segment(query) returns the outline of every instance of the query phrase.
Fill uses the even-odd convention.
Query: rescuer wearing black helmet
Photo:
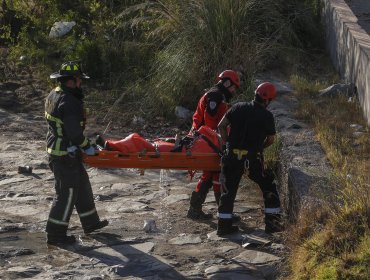
[[[49,158],[49,165],[54,174],[55,182],[55,195],[46,226],[47,238],[47,243],[53,245],[73,244],[77,240],[73,235],[67,236],[67,232],[69,221],[74,207],[76,207],[84,232],[88,234],[96,230],[104,227],[108,225],[108,220],[100,220],[96,210],[91,186],[88,175],[82,163],[81,153],[91,156],[95,155],[95,149],[90,144],[89,139],[84,136],[85,120],[84,102],[83,101],[84,95],[81,88],[82,79],[90,78],[84,73],[76,62],[70,61],[62,64],[60,70],[50,75],[50,79],[57,79],[59,86],[52,90],[46,99],[45,106],[45,116],[48,125],[47,140],[47,151]]]

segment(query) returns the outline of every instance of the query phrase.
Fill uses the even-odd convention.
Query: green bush
[[[252,95],[254,73],[276,66],[286,65],[290,63],[287,59],[295,53],[299,56],[304,51],[319,48],[320,36],[316,14],[317,2],[313,0],[191,0],[179,1],[169,0],[157,1],[137,0],[115,1],[48,0],[42,1],[12,0],[7,2],[20,18],[26,19],[21,32],[14,39],[11,52],[14,59],[25,54],[28,58],[27,62],[33,65],[40,63],[47,69],[54,70],[65,60],[80,60],[85,70],[94,78],[99,80],[113,90],[117,88],[129,90],[128,101],[134,101],[151,114],[160,114],[171,115],[176,104],[194,108],[203,91],[213,85],[218,72],[228,68],[235,69],[241,73],[242,83],[239,99],[248,98]],[[67,21],[75,20],[76,24],[70,33],[60,38],[51,39],[47,36],[53,23],[60,20]],[[9,31],[2,36],[9,37]]]
[[[250,89],[250,83],[255,73],[265,69],[273,64],[277,65],[286,63],[284,59],[295,50],[306,48],[310,49],[320,47],[319,27],[315,20],[314,7],[311,2],[294,0],[283,1],[261,0],[195,0],[179,1],[165,0],[160,2],[152,1],[130,7],[118,20],[122,26],[128,25],[133,26],[148,35],[141,37],[159,46],[156,52],[156,59],[151,70],[152,79],[148,85],[158,97],[150,106],[169,110],[173,110],[174,105],[182,105],[194,107],[203,90],[215,83],[215,77],[221,71],[227,68],[235,69],[241,73],[243,85],[242,92]]]

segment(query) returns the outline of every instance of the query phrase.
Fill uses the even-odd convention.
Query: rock
[[[351,83],[352,84],[335,84],[325,89],[319,91],[319,96],[322,97],[334,97],[339,96],[352,97],[356,95],[357,93],[357,89],[355,85]]]
[[[164,198],[163,201],[168,205],[170,205],[183,200],[187,200],[189,199],[189,195],[185,194],[180,194],[178,195],[170,195]]]
[[[210,267],[205,270],[205,272],[207,279],[232,280],[260,280],[264,279],[262,274],[252,266],[248,265],[230,264],[232,265],[215,265]]]
[[[110,212],[114,212],[118,213],[121,212],[130,213],[140,211],[144,211],[149,210],[149,208],[147,204],[142,203],[130,200],[122,200],[121,199],[122,203],[113,205],[107,209]]]
[[[0,242],[16,241],[20,240],[20,237],[18,236],[6,236],[4,237],[0,237]]]
[[[81,279],[84,273],[76,270],[68,270],[64,271],[58,271],[51,274],[52,275],[52,279]]]
[[[217,231],[213,231],[213,232],[207,234],[207,238],[212,241],[218,241],[225,240],[225,239],[240,243],[244,238],[244,237],[241,232],[239,232],[221,237],[217,235]]]
[[[151,232],[155,232],[159,229],[157,229],[155,220],[151,219],[147,219],[149,220],[144,220],[144,223],[143,230],[148,233]]]
[[[34,169],[30,166],[18,166],[18,173],[21,174],[32,174],[32,170]]]
[[[285,248],[286,247],[282,244],[274,243],[272,243],[270,247],[272,249],[276,251],[283,251]]]
[[[127,188],[131,188],[132,186],[132,184],[124,183],[116,183],[112,185],[111,188],[113,190],[123,190]]]
[[[0,229],[0,233],[9,232],[16,232],[25,230],[25,226],[24,228],[23,224],[11,224],[13,225],[9,225],[1,226]]]
[[[107,278],[104,276],[94,275],[92,276],[86,276],[82,279],[85,280],[103,280]]]
[[[186,108],[181,106],[176,106],[175,109],[175,116],[176,114],[177,118],[182,119],[188,119],[192,118],[193,114],[193,112]]]
[[[20,278],[32,278],[36,275],[42,272],[42,269],[35,267],[29,267],[15,266],[17,267],[12,267],[7,270],[7,272],[11,275],[13,275]]]
[[[354,130],[358,131],[363,129],[363,126],[358,124],[350,124],[350,128],[354,129]]]
[[[190,234],[192,235],[181,234],[179,237],[173,238],[169,240],[169,242],[170,244],[179,245],[193,244],[197,244],[202,242],[201,238],[197,235]]]
[[[58,21],[60,22],[55,22],[51,28],[49,35],[50,38],[56,38],[61,37],[68,33],[76,24],[76,22],[74,21],[69,22],[63,21]]]
[[[357,131],[353,133],[353,137],[355,138],[359,138],[365,134],[364,132]]]
[[[31,255],[36,253],[32,250],[27,248],[20,248],[18,249],[12,249],[5,251],[0,251],[0,258],[8,258],[22,256],[27,255]]]
[[[21,178],[13,178],[5,179],[0,181],[0,186],[3,186],[9,184],[17,183],[30,180],[33,178],[31,177],[23,177]]]
[[[254,233],[244,235],[245,237],[242,243],[242,246],[243,248],[255,246],[265,246],[271,243],[271,241],[267,239],[262,237],[260,233],[259,235],[259,231],[255,232],[252,232]]]
[[[222,253],[227,253],[227,252],[240,248],[237,246],[221,246],[223,247],[219,247],[218,250]]]
[[[267,253],[259,251],[251,250],[246,250],[237,256],[233,258],[233,260],[239,262],[237,263],[257,264],[264,264],[272,262],[276,262],[281,260],[281,258],[277,256]]]
[[[301,129],[302,127],[302,126],[296,123],[292,124],[292,125],[287,128],[289,129]]]
[[[105,195],[99,194],[101,195],[96,195],[94,198],[95,201],[110,201],[114,198],[110,195]]]
[[[139,116],[134,116],[132,121],[132,125],[143,125],[145,122],[144,118],[143,118]]]

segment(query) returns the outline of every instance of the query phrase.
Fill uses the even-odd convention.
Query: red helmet
[[[230,80],[238,89],[240,86],[240,80],[239,76],[235,71],[231,70],[226,70],[221,73],[220,73],[218,77],[218,81],[225,79],[230,79]]]
[[[263,82],[265,83],[262,83],[256,88],[255,93],[256,94],[260,96],[263,100],[272,100],[276,98],[276,88],[272,83],[268,82]]]

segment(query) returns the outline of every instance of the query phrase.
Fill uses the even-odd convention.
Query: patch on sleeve
[[[213,101],[210,101],[209,104],[209,109],[211,110],[215,110],[215,109],[217,106],[217,102]]]

